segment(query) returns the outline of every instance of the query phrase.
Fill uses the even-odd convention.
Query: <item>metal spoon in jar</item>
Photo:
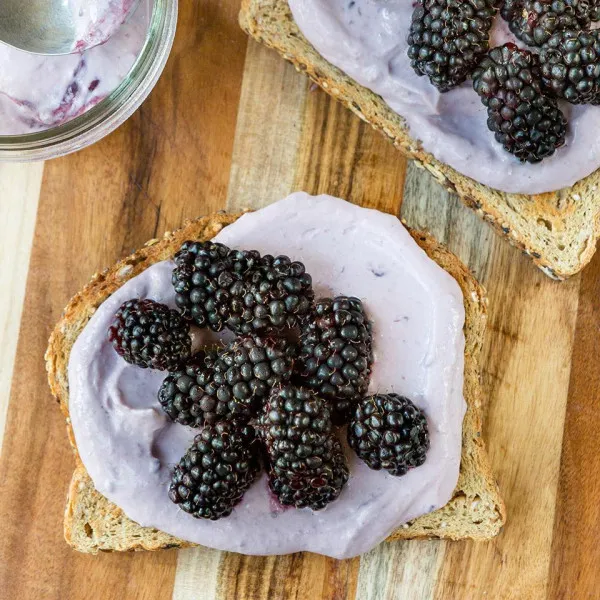
[[[109,39],[134,11],[140,0],[0,0],[0,41],[22,50],[37,54],[54,55],[69,54],[80,52],[103,43]]]

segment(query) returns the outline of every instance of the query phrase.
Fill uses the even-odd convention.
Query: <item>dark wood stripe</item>
[[[96,146],[78,154],[47,163],[42,189],[0,470],[0,514],[3,528],[0,538],[0,598],[60,600],[67,598],[166,598],[171,596],[177,556],[175,552],[85,556],[72,552],[63,541],[62,524],[65,496],[74,464],[62,417],[47,388],[43,357],[48,335],[67,301],[95,272],[164,230],[180,226],[185,219],[218,210],[224,206],[247,39],[237,26],[238,4],[206,0],[182,3],[177,41],[165,75],[147,103],[125,126]]]
[[[280,557],[252,557],[230,554],[221,562],[217,595],[218,600],[239,600],[243,599],[262,600],[340,600],[353,599],[356,594],[356,581],[358,569],[358,559],[351,561],[338,561],[312,554],[298,554]]]
[[[600,346],[600,255],[597,254],[581,276],[578,314],[572,358],[569,395],[563,441],[558,495],[555,518],[552,557],[549,574],[548,599],[595,599],[600,597]]]
[[[407,161],[386,139],[325,93],[313,87],[306,103],[306,111],[296,173],[295,188],[314,194],[325,193],[343,198],[354,203],[399,215],[402,202]]]

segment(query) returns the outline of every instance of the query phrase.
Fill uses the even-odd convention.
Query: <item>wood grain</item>
[[[467,264],[471,267],[488,290],[490,304],[488,334],[483,354],[484,376],[484,393],[487,398],[484,431],[494,471],[498,478],[509,516],[504,532],[493,542],[482,544],[467,542],[448,544],[442,569],[438,576],[435,597],[441,599],[483,597],[498,598],[545,598],[551,547],[562,435],[569,383],[570,360],[578,301],[579,283],[577,279],[562,283],[552,282],[531,267],[530,262],[492,232],[450,194],[430,189],[437,184],[418,178],[412,166],[408,181],[403,214],[410,224],[429,229]],[[543,347],[543,361],[539,356]]]
[[[0,289],[0,447],[1,449],[9,398],[26,282],[26,278],[33,238],[33,232],[39,197],[43,170],[43,163],[26,165],[14,164],[0,164],[0,211],[3,218],[0,222],[0,281],[4,282]]]
[[[62,518],[65,494],[74,464],[60,413],[50,400],[45,381],[43,358],[47,337],[68,298],[98,270],[168,228],[179,226],[184,219],[224,207],[247,40],[237,25],[237,5],[206,0],[181,4],[180,31],[164,76],[147,103],[126,125],[97,145],[78,154],[50,162],[45,169],[15,367],[4,445],[0,466],[0,514],[3,524],[0,540],[0,596],[12,599],[121,598],[164,598],[172,595],[177,557],[176,552],[93,557],[74,554],[62,540]]]
[[[575,338],[573,350],[569,397],[562,449],[562,454],[551,563],[549,573],[548,598],[564,600],[571,598],[594,599],[600,597],[600,501],[600,454],[599,450],[600,414],[599,407],[600,391],[600,258],[597,254],[589,266],[582,274]]]
[[[245,38],[236,24],[238,3],[198,0],[183,2],[176,45],[163,78],[147,103],[126,125],[99,144],[79,154],[46,164],[23,307],[0,470],[0,599],[135,598],[189,600],[397,600],[546,599],[598,598],[599,534],[600,459],[598,455],[600,368],[599,257],[581,277],[562,284],[552,282],[421,170],[407,163],[384,139],[305,80],[277,56]],[[64,496],[73,465],[60,415],[49,399],[42,359],[46,337],[68,298],[98,269],[187,218],[223,209],[259,208],[299,188],[311,193],[328,193],[401,216],[413,227],[429,230],[470,266],[490,292],[490,325],[484,353],[485,437],[510,517],[503,533],[490,543],[425,541],[385,544],[353,561],[338,561],[310,554],[281,557],[247,557],[203,549],[132,555],[79,556],[70,551],[62,540],[61,524]],[[13,300],[0,319],[0,376],[10,364],[10,341],[15,348],[24,270],[42,167],[0,167],[0,206],[14,211],[0,228],[6,248],[0,256],[0,280],[12,282],[0,291],[0,297]],[[26,196],[27,208],[16,206]]]

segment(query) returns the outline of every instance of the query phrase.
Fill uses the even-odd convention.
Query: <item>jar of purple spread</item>
[[[141,104],[151,92],[164,68],[173,43],[177,23],[178,0],[141,0],[139,7],[107,42],[81,53],[62,56],[45,56],[28,53],[0,43],[0,161],[18,161],[45,160],[76,151],[96,142],[121,125]]]

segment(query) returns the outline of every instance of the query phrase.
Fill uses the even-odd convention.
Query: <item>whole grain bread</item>
[[[554,192],[537,195],[508,194],[488,187],[462,175],[447,165],[436,160],[433,155],[423,150],[419,141],[411,138],[403,117],[390,109],[382,98],[359,84],[324,59],[301,33],[293,19],[287,0],[242,0],[240,23],[243,29],[258,41],[276,50],[324,90],[389,138],[397,148],[430,172],[436,180],[446,188],[458,194],[464,203],[491,224],[513,244],[525,252],[549,276],[556,279],[564,279],[580,271],[591,259],[595,252],[600,230],[600,170],[581,180],[571,187]]]
[[[181,230],[167,234],[160,240],[151,240],[139,251],[99,274],[71,300],[51,336],[45,357],[50,387],[66,418],[69,437],[75,453],[76,467],[69,489],[64,522],[65,538],[72,547],[80,552],[155,550],[193,545],[157,530],[140,526],[130,519],[116,506],[98,492],[79,457],[69,418],[68,361],[73,344],[99,305],[129,279],[137,275],[154,263],[171,258],[185,240],[191,239],[203,241],[211,239],[225,226],[233,222],[238,216],[218,214],[187,223]],[[468,406],[463,426],[462,451],[460,476],[452,498],[446,506],[400,527],[389,539],[427,538],[434,537],[453,539],[488,539],[498,534],[505,521],[505,508],[491,471],[481,434],[482,416],[479,357],[486,325],[486,299],[483,290],[463,264],[427,234],[412,233],[413,237],[428,255],[455,278],[463,292],[466,312],[464,394]]]

